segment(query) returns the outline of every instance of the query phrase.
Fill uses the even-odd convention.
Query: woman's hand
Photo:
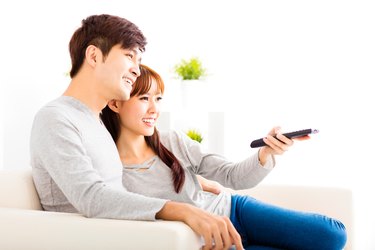
[[[222,185],[215,181],[210,180],[206,179],[203,177],[199,175],[196,175],[197,178],[203,190],[203,191],[210,192],[215,194],[219,194],[224,188]]]
[[[274,155],[281,155],[286,151],[292,146],[293,146],[293,140],[286,137],[282,134],[281,129],[279,126],[272,128],[272,129],[265,138],[263,138],[264,141],[267,146],[262,147],[259,151],[259,161],[263,166],[266,162],[268,157]],[[294,140],[305,140],[311,138],[308,136],[305,136],[297,138]]]

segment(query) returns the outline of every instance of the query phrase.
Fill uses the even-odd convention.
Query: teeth
[[[143,119],[143,121],[149,123],[153,123],[154,121],[154,119]]]
[[[124,79],[128,84],[132,85],[132,81],[130,79],[126,78]]]

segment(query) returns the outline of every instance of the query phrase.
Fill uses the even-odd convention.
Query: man
[[[77,212],[89,217],[138,220],[151,220],[160,219],[182,221],[188,225],[208,242],[203,249],[210,249],[214,241],[217,249],[227,249],[234,243],[238,249],[242,249],[240,237],[228,218],[213,215],[193,206],[161,199],[147,197],[126,191],[121,182],[122,166],[116,147],[109,133],[100,121],[99,114],[110,100],[128,100],[132,85],[140,74],[139,67],[146,43],[146,39],[136,25],[123,18],[109,15],[93,15],[82,21],[82,26],[75,31],[69,44],[72,66],[70,73],[72,80],[63,95],[42,107],[35,116],[30,139],[31,161],[34,180],[43,208],[50,211]]]

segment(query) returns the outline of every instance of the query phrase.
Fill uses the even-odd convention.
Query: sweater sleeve
[[[88,217],[139,220],[155,220],[155,215],[164,205],[167,200],[151,198],[126,191],[121,184],[121,164],[109,165],[117,161],[104,160],[107,153],[111,156],[115,156],[113,150],[104,151],[95,158],[89,154],[84,142],[87,138],[82,137],[82,132],[69,121],[54,113],[41,111],[35,118],[31,134],[30,144],[31,154],[31,164],[33,168],[33,176],[42,204],[46,203],[57,207],[66,201],[70,203],[78,212]],[[118,175],[117,166],[119,173],[119,181],[116,185],[109,181]],[[104,145],[94,145],[92,146],[104,149],[109,145],[104,143]],[[94,166],[94,162],[105,165],[99,169]],[[106,168],[111,169],[107,172]]]
[[[229,161],[223,156],[216,154],[204,152],[201,147],[200,143],[191,139],[185,134],[181,132],[174,132],[172,137],[177,142],[180,156],[183,162],[191,167],[195,173],[201,175],[206,178],[217,181],[226,187],[234,189],[245,189],[254,187],[262,181],[272,170],[275,164],[274,156],[269,158],[264,166],[260,164],[258,156],[258,151],[244,160],[239,162],[233,162]]]

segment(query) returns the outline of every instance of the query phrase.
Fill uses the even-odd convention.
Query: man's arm
[[[215,243],[215,249],[229,249],[232,245],[236,245],[236,249],[243,249],[240,236],[229,219],[229,217],[213,215],[201,209],[188,204],[181,203],[170,201],[168,201],[156,215],[156,218],[160,219],[176,221],[181,221],[187,224],[193,231],[202,236],[205,242],[204,250],[212,249],[212,244]]]
[[[57,207],[56,211],[62,211],[59,206],[67,201],[75,207],[78,212],[88,217],[95,217],[121,219],[155,220],[155,214],[162,208],[166,201],[161,199],[147,197],[126,191],[121,182],[122,165],[115,146],[108,133],[89,127],[78,128],[74,122],[69,120],[60,113],[52,109],[52,111],[47,109],[37,115],[33,125],[30,144],[31,148],[31,161],[34,171],[47,171],[49,176],[35,177],[37,187],[42,203],[48,203]]]

